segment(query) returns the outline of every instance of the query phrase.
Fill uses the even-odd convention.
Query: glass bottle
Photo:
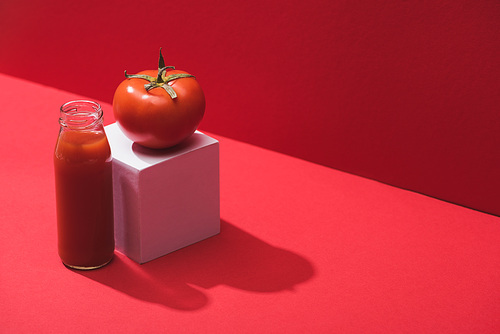
[[[54,160],[56,191],[58,245],[59,256],[64,264],[70,268],[86,270],[102,267],[111,261],[114,251],[114,233],[113,210],[111,150],[103,126],[103,112],[100,105],[94,101],[79,100],[67,102],[60,107],[60,130],[55,149]]]

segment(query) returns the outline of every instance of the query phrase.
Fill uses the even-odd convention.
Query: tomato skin
[[[152,149],[162,149],[174,146],[186,139],[195,132],[204,115],[205,107],[205,97],[200,85],[195,78],[179,78],[168,83],[175,91],[177,96],[174,100],[163,88],[157,87],[147,91],[144,86],[149,81],[139,78],[128,78],[121,82],[115,92],[113,100],[113,112],[118,125],[127,137],[138,144]],[[158,72],[154,70],[147,70],[139,73],[148,75],[156,78]],[[166,75],[186,73],[180,70],[168,70]]]

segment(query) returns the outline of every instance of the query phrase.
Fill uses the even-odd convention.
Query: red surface
[[[52,156],[58,129],[57,119],[59,104],[79,96],[0,75],[0,97],[3,107],[0,135],[2,140],[0,178],[0,332],[9,333],[167,332],[318,333],[499,333],[500,327],[500,218],[468,209],[219,136],[222,234],[140,266],[118,253],[112,263],[101,270],[83,273],[68,270],[61,263],[57,254],[54,184]],[[106,124],[112,121],[110,104],[103,104]]]
[[[382,6],[378,1],[296,0],[238,2],[232,1],[128,1],[51,1],[15,0],[0,3],[0,39],[0,72],[25,78],[109,102],[126,69],[131,73],[156,67],[158,48],[163,45],[166,63],[195,74],[207,95],[207,110],[202,129],[402,187],[407,188],[499,215],[500,161],[500,124],[498,113],[500,106],[500,76],[498,62],[500,54],[500,3],[495,0],[384,1]]]

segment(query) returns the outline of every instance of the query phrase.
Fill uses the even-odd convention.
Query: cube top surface
[[[171,148],[160,150],[150,149],[139,145],[130,140],[121,130],[116,122],[105,127],[105,131],[110,144],[113,158],[123,162],[126,161],[128,165],[138,170],[142,170],[164,161],[172,159],[184,154],[218,143],[218,141],[198,131],[194,133],[190,137],[179,144]]]

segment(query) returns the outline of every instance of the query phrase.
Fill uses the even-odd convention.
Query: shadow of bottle
[[[215,236],[142,265],[137,264],[121,254],[117,254],[112,262],[107,266],[99,270],[77,273],[141,300],[161,304],[167,307],[187,311],[201,309],[209,303],[209,296],[202,291],[220,285],[226,285],[242,290],[260,293],[270,293],[289,290],[313,277],[314,271],[312,264],[304,258],[290,251],[275,247],[225,221],[221,221],[221,233]]]

